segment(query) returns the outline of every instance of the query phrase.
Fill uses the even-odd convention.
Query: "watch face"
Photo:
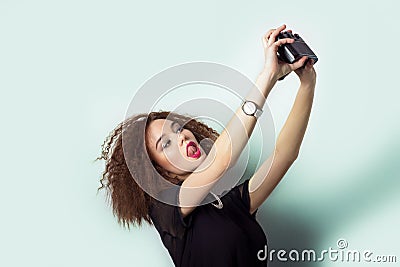
[[[245,113],[249,115],[253,115],[256,111],[256,107],[254,103],[252,102],[247,102],[243,105],[243,109]]]

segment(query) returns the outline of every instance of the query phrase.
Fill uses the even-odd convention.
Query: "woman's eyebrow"
[[[159,141],[161,141],[161,140],[164,136],[164,135],[163,133],[157,141],[155,146],[157,151],[158,147],[157,149]]]
[[[155,146],[156,148],[157,151],[159,141],[161,141],[161,140],[165,135],[166,134],[162,134],[157,141]],[[173,128],[174,124],[178,124],[177,123],[176,121],[173,121],[170,125],[171,130],[173,130]]]

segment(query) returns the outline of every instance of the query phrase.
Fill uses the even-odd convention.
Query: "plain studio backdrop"
[[[299,157],[277,188],[259,210],[258,218],[268,237],[270,249],[313,249],[317,252],[331,248],[338,249],[337,241],[342,238],[348,243],[348,249],[363,251],[368,249],[376,255],[396,255],[399,262],[400,210],[400,149],[398,47],[400,37],[397,1],[250,1],[12,1],[2,0],[0,4],[0,62],[2,166],[0,199],[2,215],[0,231],[0,266],[172,266],[172,262],[155,229],[145,225],[140,229],[126,230],[120,227],[107,204],[103,193],[96,195],[104,162],[92,162],[99,154],[104,138],[121,121],[134,94],[145,81],[166,68],[186,62],[199,61],[215,62],[236,69],[254,81],[262,67],[264,58],[261,37],[268,29],[284,24],[303,37],[320,59],[315,66],[318,75],[313,109]],[[278,134],[289,112],[297,91],[298,80],[293,73],[274,88],[268,100]],[[278,262],[276,257],[270,266],[364,266],[364,262],[333,262],[327,258],[320,262]],[[367,266],[380,266],[377,262]]]

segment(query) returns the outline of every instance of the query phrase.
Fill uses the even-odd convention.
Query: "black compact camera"
[[[295,62],[304,56],[309,57],[305,64],[307,64],[308,60],[312,59],[314,61],[314,65],[318,60],[318,59],[314,52],[310,48],[298,34],[293,34],[290,32],[286,31],[281,33],[277,36],[277,40],[287,38],[295,39],[293,43],[288,43],[281,45],[278,49],[277,55],[279,59],[285,62],[290,64]],[[279,78],[279,80],[283,80],[286,76]]]

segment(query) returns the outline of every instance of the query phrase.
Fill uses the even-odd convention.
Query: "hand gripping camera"
[[[277,40],[287,38],[291,38],[295,40],[293,43],[288,43],[281,45],[278,49],[277,55],[279,59],[287,63],[291,64],[295,62],[304,56],[309,57],[305,64],[307,64],[308,60],[313,59],[315,65],[318,60],[317,56],[314,53],[310,48],[298,34],[293,34],[287,31],[281,33],[277,36]],[[278,79],[283,80],[287,75],[286,75]]]

